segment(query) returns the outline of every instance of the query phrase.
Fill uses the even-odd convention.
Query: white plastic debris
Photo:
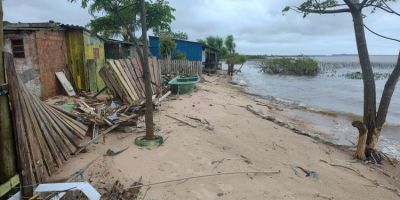
[[[242,86],[246,86],[247,84],[244,80],[240,80],[238,84],[238,85]]]
[[[74,182],[72,183],[59,183],[39,184],[35,191],[34,191],[36,194],[39,193],[59,192],[60,193],[51,199],[55,200],[59,199],[66,194],[64,192],[80,190],[89,200],[99,200],[101,196],[99,192],[97,192],[95,188],[94,188],[87,182]]]

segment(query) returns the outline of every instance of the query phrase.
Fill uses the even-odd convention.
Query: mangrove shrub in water
[[[345,74],[345,77],[348,79],[362,79],[362,72],[353,72]],[[374,79],[377,80],[387,79],[390,75],[390,73],[384,73],[374,72],[373,75],[374,75]]]
[[[305,57],[295,58],[290,58],[278,57],[276,58],[268,58],[263,60],[259,62],[258,66],[262,72],[267,73],[273,74],[294,75],[316,76],[319,72],[319,67],[317,62],[313,59]]]

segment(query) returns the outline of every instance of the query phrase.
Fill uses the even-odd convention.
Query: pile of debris
[[[145,95],[143,75],[143,69],[138,58],[114,60],[108,60],[106,65],[100,73],[107,87],[94,96],[83,95],[77,96],[73,88],[64,76],[56,75],[69,96],[61,96],[52,98],[44,102],[30,92],[18,76],[14,67],[12,55],[5,54],[7,77],[9,81],[17,148],[18,152],[19,165],[21,169],[21,186],[31,186],[23,188],[22,195],[27,196],[32,195],[33,189],[32,185],[44,182],[53,174],[72,156],[82,151],[89,145],[96,141],[101,137],[120,126],[137,126],[139,119],[144,113],[146,108],[144,103]],[[154,106],[171,93],[162,88],[160,69],[156,58],[149,57]],[[99,94],[106,91],[113,96],[106,95],[104,99]],[[167,95],[160,96],[164,90]],[[155,102],[157,96],[161,97]]]

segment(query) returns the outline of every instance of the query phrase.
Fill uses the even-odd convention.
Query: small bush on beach
[[[291,75],[314,76],[318,74],[320,69],[316,60],[307,57],[291,58],[281,57],[277,57],[275,58],[268,58],[263,60],[259,62],[258,66],[261,71],[265,73],[276,74]]]

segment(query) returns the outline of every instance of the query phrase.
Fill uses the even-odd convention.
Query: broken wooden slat
[[[24,96],[20,94],[19,99],[20,99],[21,109],[24,116],[26,120],[24,120],[25,125],[26,137],[28,142],[28,146],[30,154],[30,156],[32,160],[32,165],[35,178],[38,182],[43,182],[45,172],[45,168],[40,150],[41,149],[35,148],[39,145],[37,139],[37,138],[33,132],[33,127],[32,120],[29,116],[28,111],[28,105]]]
[[[124,65],[129,72],[130,77],[131,77],[133,82],[132,82],[135,88],[136,93],[139,97],[139,99],[143,99],[144,98],[143,91],[142,91],[140,83],[138,79],[134,70],[134,68],[132,64],[129,59],[123,59]]]
[[[75,96],[76,94],[74,90],[74,89],[71,84],[66,77],[64,73],[65,72],[55,72],[55,74],[57,78],[60,82],[64,89],[68,95],[69,96]]]
[[[130,90],[132,90],[131,89],[127,83],[126,84],[125,78],[124,78],[115,64],[113,60],[109,60],[108,63],[110,67],[111,68],[114,75],[114,77],[118,82],[122,89],[125,93],[130,101],[131,102],[135,100],[134,96]]]
[[[127,64],[124,59],[117,60],[120,65],[120,66],[127,78],[127,80],[129,83],[132,89],[133,94],[135,95],[136,99],[137,100],[141,99],[140,93],[137,88],[136,85],[135,81],[132,74],[131,73]]]

